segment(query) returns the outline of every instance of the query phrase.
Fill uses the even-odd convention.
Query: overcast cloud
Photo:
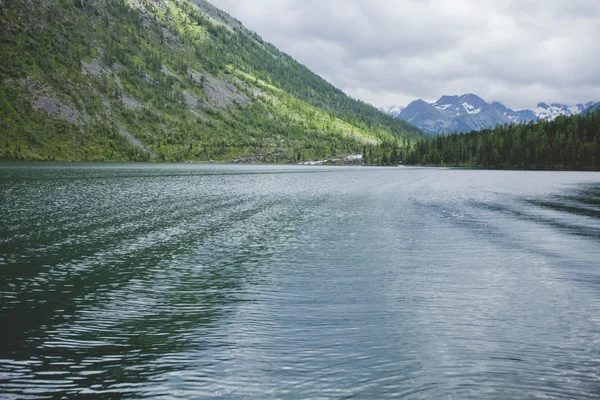
[[[600,8],[596,0],[295,0],[209,0],[215,5],[240,20],[249,28],[352,96],[377,106],[406,105],[417,97],[431,102],[446,94],[476,93],[489,102],[497,100],[514,109],[533,108],[541,101],[572,104],[600,99]]]

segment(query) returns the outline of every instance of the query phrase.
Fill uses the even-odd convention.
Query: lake
[[[421,399],[600,398],[600,173],[534,172],[401,168],[136,164],[56,164],[0,163],[0,397],[10,399],[61,397],[276,398],[402,398]]]

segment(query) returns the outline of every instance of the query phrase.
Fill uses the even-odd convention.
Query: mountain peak
[[[463,100],[472,102],[483,103],[487,104],[482,98],[476,95],[471,93],[468,93],[461,96],[460,99]]]
[[[444,104],[452,104],[457,100],[459,99],[459,96],[453,95],[455,96],[445,95],[441,97],[435,104],[443,105]]]
[[[500,102],[495,101],[491,103],[490,106],[494,108],[498,111],[502,113],[504,113],[508,111],[508,108]]]
[[[406,110],[417,107],[429,106],[430,104],[425,101],[422,99],[417,99],[408,104],[408,106],[403,110]]]

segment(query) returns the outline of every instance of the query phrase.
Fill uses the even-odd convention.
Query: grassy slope
[[[364,151],[365,147],[375,146],[372,162],[376,162],[408,147],[411,139],[421,135],[420,131],[349,97],[235,22],[231,17],[201,2],[146,0],[6,0],[0,19],[0,130],[0,159],[108,160],[199,160],[288,162]]]

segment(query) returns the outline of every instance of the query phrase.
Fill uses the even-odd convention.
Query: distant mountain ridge
[[[393,106],[388,108],[380,107],[379,110],[380,111],[387,114],[397,118],[400,114],[405,108],[406,107],[400,106]]]
[[[457,132],[461,133],[484,129],[506,124],[535,122],[541,120],[552,121],[561,115],[568,116],[583,114],[599,107],[600,103],[591,102],[572,106],[555,103],[549,104],[541,103],[533,110],[525,110],[515,111],[498,102],[488,103],[475,94],[468,93],[461,96],[455,95],[445,95],[432,104],[419,99],[412,102],[405,108],[396,106],[380,110],[420,128],[429,134],[452,133]]]

